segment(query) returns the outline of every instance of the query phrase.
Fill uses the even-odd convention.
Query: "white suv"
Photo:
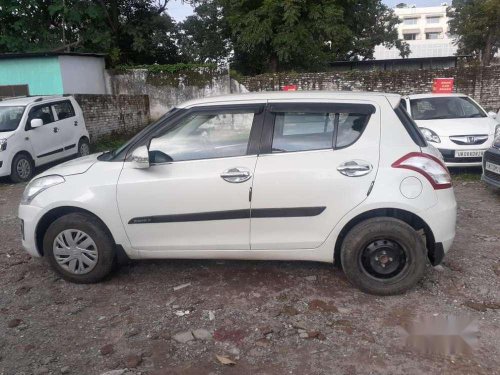
[[[492,144],[495,138],[500,135],[500,124],[495,120],[496,116],[495,112],[486,113],[481,106],[468,96],[461,94],[419,94],[406,97],[403,103],[414,120],[417,124],[428,141],[439,149],[444,158],[445,164],[449,167],[468,167],[481,166],[484,153]]]
[[[86,129],[81,109],[73,97],[54,96],[44,97],[25,97],[0,101],[0,177],[9,175],[13,182],[29,181],[33,176],[35,167],[76,154],[83,156],[89,154],[89,135]]]
[[[316,261],[341,264],[350,281],[366,292],[381,294],[400,293],[415,285],[423,275],[426,263],[439,264],[450,247],[455,236],[456,204],[449,174],[436,149],[430,146],[400,104],[400,95],[318,92],[266,93],[207,98],[184,103],[138,134],[118,150],[74,160],[47,171],[27,185],[19,210],[24,248],[35,257],[44,256],[55,270],[68,280],[81,283],[96,282],[106,276],[119,258],[145,259],[158,258],[207,258]]]

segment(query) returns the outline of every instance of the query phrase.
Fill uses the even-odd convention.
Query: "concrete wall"
[[[103,57],[79,56],[58,56],[60,66],[63,85],[63,90],[65,94],[106,94],[105,73],[105,62]]]
[[[133,134],[150,123],[149,99],[147,95],[81,95],[79,94],[74,96],[82,109],[87,128],[90,134],[91,141],[95,141],[103,137],[115,134]]]
[[[142,69],[137,69],[129,71],[117,73],[112,71],[108,71],[108,75],[109,85],[113,94],[142,95],[148,95],[150,100],[150,113],[152,119],[157,119],[173,107],[183,102],[190,100],[199,98],[247,91],[244,87],[231,80],[231,89],[228,75],[224,72],[219,72],[206,74],[194,72],[195,78],[181,74],[171,74],[165,73],[161,75],[153,75]]]
[[[463,67],[427,70],[375,71],[352,71],[313,73],[286,73],[268,74],[252,77],[245,77],[241,82],[249,91],[265,91],[280,90],[284,85],[296,84],[300,90],[331,90],[374,91],[398,93],[404,95],[418,93],[427,93],[431,91],[433,78],[448,77],[455,77],[455,91],[461,93],[469,95],[476,100],[487,110],[499,111],[500,105],[500,66],[491,66],[489,67]]]
[[[31,58],[22,58],[0,59],[0,85],[18,85],[29,84],[29,95],[56,95],[64,93],[62,79],[59,62],[57,57],[36,57]]]

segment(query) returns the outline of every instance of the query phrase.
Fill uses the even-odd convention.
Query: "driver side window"
[[[181,161],[241,156],[246,155],[254,116],[254,112],[197,112],[183,119],[175,126],[159,136],[152,139],[149,147],[150,151],[162,152],[174,161]]]

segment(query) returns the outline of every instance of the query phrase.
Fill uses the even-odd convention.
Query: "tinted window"
[[[19,124],[21,119],[24,112],[25,107],[20,106],[12,107],[4,106],[0,106],[0,132],[4,132],[16,130]]]
[[[469,97],[434,97],[432,98],[412,99],[410,102],[412,115],[415,120],[453,119],[456,118],[465,118],[486,117],[486,115],[481,108],[476,105]]]
[[[350,145],[358,139],[363,131],[369,118],[369,114],[341,113],[331,113],[286,112],[282,113],[276,113],[275,123],[272,146],[273,153],[326,149],[333,148],[336,142],[336,147],[345,147]]]
[[[54,122],[54,118],[51,109],[50,105],[43,105],[45,106],[41,106],[33,108],[32,108],[29,115],[28,124],[29,126],[29,122],[34,119],[40,119],[42,120],[44,125],[47,124]]]
[[[405,109],[402,103],[405,101],[401,100],[397,108],[396,106],[395,112],[401,122],[414,142],[421,147],[426,147],[427,145],[425,138],[420,131],[417,125],[410,116]]]
[[[241,156],[246,155],[253,121],[255,113],[239,112],[231,112],[229,113],[196,113],[186,117],[177,124],[158,137],[152,139],[150,145],[150,151],[159,151],[175,161]]]
[[[57,103],[53,105],[55,111],[59,120],[61,120],[75,116],[75,113],[72,105],[70,101],[66,101],[58,103]]]

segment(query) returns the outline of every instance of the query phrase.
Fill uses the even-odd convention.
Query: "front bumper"
[[[41,249],[37,249],[36,238],[36,226],[41,216],[42,209],[38,207],[27,205],[20,205],[19,207],[18,216],[21,220],[22,240],[22,246],[31,256],[36,257],[40,257],[42,253],[41,254]]]
[[[483,160],[483,169],[482,180],[492,186],[500,188],[500,174],[498,174],[488,170],[486,170],[485,166],[487,161],[488,162],[498,165],[500,165],[500,149],[494,148],[493,147],[486,151]]]
[[[465,157],[455,158],[455,149],[438,149],[441,153],[447,167],[478,167],[482,166],[482,157]],[[470,149],[476,151],[484,151],[487,149]]]

